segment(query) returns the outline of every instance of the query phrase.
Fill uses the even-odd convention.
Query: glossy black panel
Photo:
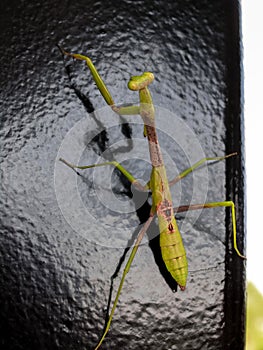
[[[175,206],[206,201],[234,200],[237,207],[238,244],[242,252],[244,245],[244,181],[241,49],[239,21],[240,10],[238,1],[179,0],[175,1],[72,1],[48,0],[40,2],[2,0],[0,15],[1,172],[0,299],[1,348],[5,350],[22,349],[93,349],[103,328],[111,276],[114,272],[132,235],[138,231],[138,225],[147,218],[149,206],[138,193],[132,194],[128,181],[113,169],[99,168],[85,172],[82,179],[57,161],[59,155],[73,162],[88,164],[99,161],[99,157],[118,160],[135,176],[146,182],[150,174],[148,147],[143,135],[139,116],[120,118],[111,112],[98,92],[84,63],[62,58],[56,44],[63,45],[67,50],[90,55],[117,103],[138,102],[138,94],[127,89],[129,77],[149,70],[155,74],[155,80],[150,87],[155,105],[159,137],[170,178],[204,156],[216,156],[238,151],[238,156],[197,171],[175,186],[172,192]],[[222,208],[177,215],[189,261],[189,277],[186,291],[173,293],[174,286],[163,270],[158,253],[158,238],[148,241],[157,230],[154,226],[139,249],[125,283],[112,325],[102,349],[141,349],[160,350],[191,349],[227,350],[244,349],[244,263],[233,251],[230,211]],[[114,294],[119,281],[117,277]]]

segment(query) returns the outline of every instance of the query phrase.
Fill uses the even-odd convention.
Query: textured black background
[[[62,59],[57,43],[74,52],[90,53],[117,102],[136,101],[137,95],[126,88],[129,76],[147,70],[154,72],[156,79],[151,88],[155,104],[173,112],[193,130],[207,157],[237,151],[239,156],[208,168],[209,182],[208,201],[233,199],[237,206],[238,242],[242,249],[244,235],[244,201],[243,136],[239,10],[239,1],[184,0],[180,1],[64,1],[54,0],[38,2],[2,0],[0,6],[1,63],[0,67],[1,101],[1,174],[0,311],[1,349],[93,349],[102,330],[111,276],[124,250],[117,248],[119,236],[127,243],[133,231],[143,217],[139,212],[125,215],[103,207],[96,196],[90,194],[89,181],[78,180],[79,192],[92,210],[95,221],[85,223],[86,231],[82,234],[72,227],[60,211],[56,198],[54,183],[54,170],[56,165],[56,176],[63,173],[66,190],[67,178],[75,175],[56,162],[59,148],[66,134],[79,120],[86,119],[90,129],[95,128],[91,117],[87,112],[105,105],[94,85],[84,64]],[[153,246],[144,245],[140,248],[125,284],[112,326],[102,349],[225,349],[244,349],[244,263],[232,251],[230,212],[216,209],[203,212],[196,223],[186,222],[186,232],[182,232],[190,262],[189,282],[185,292],[172,293],[155,263],[156,256]],[[127,154],[126,167],[139,178],[144,176],[145,164],[132,160],[133,137],[141,134],[141,128],[125,126],[101,133],[93,142],[87,143],[80,137],[78,142],[87,146],[83,159],[88,163],[96,161],[90,154],[100,154],[121,137],[127,143],[126,149],[116,148],[114,157]],[[174,142],[160,132],[160,143],[175,161],[179,171],[187,167],[187,159]],[[125,201],[130,192],[127,183],[115,173],[112,179],[117,198]],[[182,185],[181,204],[189,203],[191,193],[191,175]],[[110,239],[106,247],[94,243],[101,235],[101,227],[109,226],[108,235]],[[71,83],[65,69],[65,63],[70,71]],[[172,133],[177,134],[172,125],[168,125]],[[74,149],[70,160],[74,161]]]

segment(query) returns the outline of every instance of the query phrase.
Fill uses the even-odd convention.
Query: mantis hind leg
[[[144,224],[144,225],[140,231],[134,246],[124,269],[114,302],[110,313],[104,330],[99,342],[94,350],[98,350],[101,345],[103,341],[109,330],[113,317],[119,298],[123,285],[126,276],[129,271],[130,267],[135,256],[142,239],[144,235],[148,229],[154,217],[153,213],[151,215],[148,219]]]
[[[190,167],[185,170],[169,182],[169,186],[171,186],[175,184],[192,172],[197,169],[201,167],[204,163],[206,163],[210,161],[215,162],[221,161],[233,156],[237,155],[236,151],[235,153],[232,153],[225,156],[217,157],[207,157],[203,158],[194,164]]]
[[[235,204],[231,201],[224,201],[220,202],[214,202],[202,204],[197,204],[180,206],[176,208],[174,208],[175,213],[183,212],[191,210],[195,210],[207,208],[226,207],[231,207],[232,222],[233,232],[233,245],[236,252],[242,259],[246,259],[246,257],[240,253],[240,252],[237,246],[237,240],[236,223]]]

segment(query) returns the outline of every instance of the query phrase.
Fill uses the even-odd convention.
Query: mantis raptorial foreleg
[[[144,224],[144,225],[140,231],[134,246],[124,269],[120,283],[118,289],[113,305],[112,309],[109,316],[107,323],[102,336],[101,336],[100,340],[95,349],[96,350],[99,348],[108,332],[117,304],[123,285],[126,276],[129,271],[131,265],[140,244],[144,235],[148,229],[154,217],[154,213],[151,213],[148,219]]]
[[[83,55],[70,53],[65,51],[62,47],[58,46],[61,52],[65,55],[76,59],[79,60],[85,61],[100,92],[105,101],[113,110],[115,112],[120,115],[139,115],[140,113],[140,106],[135,106],[135,105],[119,107],[116,106],[114,101],[108,89],[98,72],[93,63],[89,57]]]
[[[184,211],[194,210],[198,210],[207,208],[226,207],[231,207],[232,224],[233,230],[233,242],[234,248],[236,252],[241,258],[246,259],[246,257],[240,253],[237,246],[237,242],[236,221],[235,206],[233,202],[234,201],[222,201],[220,202],[212,202],[203,204],[199,204],[185,205],[174,208],[175,213],[186,212]]]

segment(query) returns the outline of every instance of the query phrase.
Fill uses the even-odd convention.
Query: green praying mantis
[[[161,150],[159,144],[155,124],[155,112],[151,94],[148,87],[154,80],[154,75],[150,72],[145,72],[141,75],[131,77],[128,83],[128,88],[133,91],[138,91],[140,102],[138,105],[123,106],[117,106],[96,68],[89,57],[79,54],[70,53],[61,48],[60,49],[64,55],[80,60],[85,61],[102,96],[106,102],[117,115],[140,115],[143,120],[144,126],[144,135],[148,140],[149,151],[152,168],[150,179],[148,183],[144,186],[128,171],[116,161],[110,161],[102,163],[82,166],[72,164],[62,158],[59,160],[74,170],[78,168],[82,170],[102,166],[112,166],[118,169],[138,190],[151,192],[152,198],[152,204],[149,217],[140,230],[123,272],[114,302],[102,335],[95,349],[99,349],[103,341],[109,330],[118,301],[125,279],[140,244],[143,238],[155,216],[157,216],[158,220],[160,236],[160,247],[163,260],[167,269],[182,291],[185,290],[186,286],[188,271],[188,263],[181,235],[179,231],[175,217],[175,212],[185,212],[183,211],[220,207],[230,207],[232,216],[233,240],[234,249],[240,258],[245,259],[238,249],[237,242],[235,206],[233,201],[225,201],[181,206],[175,209],[173,207],[170,187],[207,162],[212,161],[221,161],[237,154],[235,152],[228,155],[219,157],[207,157],[202,159],[178,175],[171,181],[168,180]]]

